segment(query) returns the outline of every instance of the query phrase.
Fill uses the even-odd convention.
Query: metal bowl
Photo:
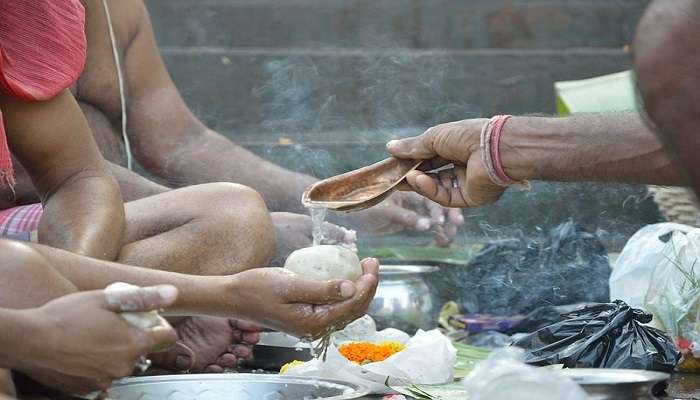
[[[391,265],[382,261],[379,273],[380,281],[376,294],[369,308],[368,314],[375,319],[378,329],[395,328],[411,334],[418,329],[432,329],[436,324],[436,315],[439,302],[436,293],[430,289],[426,279],[428,274],[436,272],[440,269],[434,266],[404,263]]]
[[[261,332],[259,341],[253,348],[253,356],[250,360],[241,360],[241,366],[252,369],[261,369],[271,371],[278,371],[283,365],[296,360],[303,361],[307,361],[312,358],[311,347],[308,343],[300,343],[300,339],[281,332]]]
[[[361,386],[350,383],[330,380],[310,378],[300,378],[272,375],[244,374],[193,374],[191,375],[172,375],[130,378],[115,382],[108,392],[110,399],[119,400],[289,400],[313,399],[334,400],[345,400],[358,399],[368,394],[369,390]]]
[[[633,400],[654,399],[652,391],[656,385],[664,383],[670,378],[669,374],[661,372],[641,370],[617,369],[573,368],[575,369],[564,369],[557,372],[570,378],[577,383],[590,395],[597,400],[618,399],[623,400],[628,399]]]

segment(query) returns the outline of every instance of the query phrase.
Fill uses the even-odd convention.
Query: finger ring
[[[452,188],[458,188],[459,186],[459,181],[458,177],[454,176],[451,178],[451,182]]]
[[[144,373],[151,367],[152,363],[152,361],[145,356],[141,356],[138,360],[135,365],[135,369],[140,373]]]

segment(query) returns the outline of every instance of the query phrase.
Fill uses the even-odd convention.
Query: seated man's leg
[[[125,244],[119,256],[119,262],[164,270],[201,275],[219,275],[232,274],[251,268],[266,266],[275,251],[275,234],[269,214],[262,198],[254,191],[244,186],[228,183],[212,183],[182,188],[131,202],[126,204],[126,227]]]
[[[78,291],[73,285],[49,265],[45,259],[28,246],[19,242],[0,240],[0,289],[0,307],[19,309],[38,307],[58,297]],[[2,395],[15,396],[15,388],[9,371],[0,369],[0,400],[6,399]]]
[[[131,202],[126,204],[127,227],[125,237],[125,244],[117,261],[127,264],[177,272],[205,275],[217,275],[232,274],[250,268],[266,266],[275,251],[275,234],[269,214],[261,197],[254,191],[244,186],[228,183],[212,183],[182,188]],[[36,241],[36,231],[42,211],[39,203],[0,211],[0,238],[28,241]]]
[[[127,229],[125,237],[125,245],[120,254],[118,261],[123,263],[192,274],[209,275],[232,274],[246,269],[265,266],[274,254],[275,248],[274,230],[265,204],[256,192],[244,186],[226,183],[212,183],[183,188],[127,203],[126,208]],[[257,341],[257,333],[246,331],[246,324],[233,320],[203,316],[170,321],[178,333],[178,347],[170,351],[152,356],[154,366],[168,369],[213,372],[223,372],[223,368],[236,366],[238,357],[248,357],[251,352],[250,347],[239,343]]]

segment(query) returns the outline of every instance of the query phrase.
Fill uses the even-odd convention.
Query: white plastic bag
[[[667,245],[662,239],[673,232],[687,233],[694,228],[685,225],[670,223],[661,223],[644,227],[633,235],[627,243],[618,258],[609,280],[610,290],[610,300],[622,300],[632,307],[639,308],[644,308],[645,297],[649,289],[654,268],[664,261],[664,249]]]
[[[537,368],[524,363],[525,354],[523,350],[515,347],[509,347],[493,351],[486,359],[479,363],[471,373],[464,379],[463,384],[471,400],[589,400],[590,398],[583,389],[569,378],[559,374],[555,371],[547,368]]]
[[[651,325],[667,333],[674,341],[683,357],[677,367],[681,371],[700,372],[700,282],[700,229],[683,225],[666,223],[649,226],[639,231],[629,240],[618,260],[618,264],[610,280],[611,297],[621,299],[634,306],[641,307],[654,315]]]
[[[395,386],[413,384],[443,384],[451,382],[453,378],[453,370],[456,359],[456,350],[452,345],[449,339],[437,330],[425,331],[419,330],[414,336],[405,343],[405,349],[380,362],[361,365],[350,362],[342,356],[334,345],[330,345],[325,362],[319,359],[314,359],[298,366],[291,367],[285,374],[292,376],[301,376],[343,380],[368,387],[375,394],[384,394],[394,392],[388,386]],[[381,338],[382,331],[377,333],[377,338]]]
[[[679,370],[699,372],[698,363],[700,356],[700,229],[694,229],[685,234],[678,232],[674,233],[668,242],[663,254],[665,258],[655,267],[652,277],[652,282],[645,298],[645,308],[653,314],[655,319],[655,326],[663,330],[673,338],[683,357],[678,366]]]

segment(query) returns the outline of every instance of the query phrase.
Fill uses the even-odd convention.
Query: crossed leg
[[[117,260],[122,263],[197,275],[225,275],[237,273],[247,269],[266,266],[276,249],[274,229],[267,209],[261,197],[254,191],[244,186],[227,183],[211,183],[178,189],[127,203],[125,208],[127,222],[125,244]],[[252,355],[249,343],[257,341],[257,334],[250,331],[249,325],[233,320],[204,316],[169,320],[178,333],[179,340],[178,345],[169,351],[151,356],[155,367],[168,370],[198,372],[221,372],[226,368],[236,367],[238,358]]]
[[[118,261],[125,264],[198,275],[229,275],[248,269],[266,266],[275,253],[275,234],[273,225],[264,202],[258,193],[244,186],[230,183],[210,183],[178,189],[127,203],[125,207],[126,215],[125,245],[119,255]]]

